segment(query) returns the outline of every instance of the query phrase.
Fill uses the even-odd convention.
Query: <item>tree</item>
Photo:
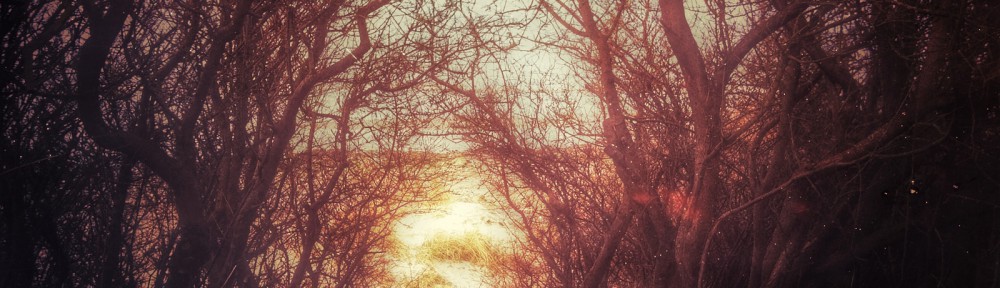
[[[862,255],[888,245],[908,246],[905,239],[914,224],[878,214],[879,188],[906,181],[915,190],[917,162],[901,160],[941,146],[954,130],[949,111],[967,106],[953,96],[961,89],[969,99],[987,99],[992,85],[966,71],[988,71],[991,63],[958,55],[987,55],[984,43],[965,36],[966,27],[979,27],[978,20],[960,21],[955,15],[988,15],[982,3],[822,3],[773,1],[766,3],[713,1],[699,6],[694,13],[706,21],[689,19],[683,1],[601,3],[544,1],[537,6],[560,32],[541,42],[561,50],[588,66],[574,64],[597,105],[585,106],[590,100],[574,100],[576,105],[602,109],[598,119],[537,108],[538,88],[507,79],[465,87],[443,84],[458,94],[482,117],[459,116],[467,140],[477,144],[503,175],[516,175],[523,189],[535,190],[535,197],[514,197],[522,191],[498,189],[514,208],[587,193],[550,188],[596,182],[596,174],[578,179],[565,172],[551,173],[557,180],[531,180],[547,171],[562,171],[562,163],[544,155],[571,149],[550,138],[523,136],[555,127],[599,127],[598,140],[587,144],[603,146],[606,158],[614,164],[619,200],[616,222],[603,228],[599,247],[570,265],[548,261],[548,268],[586,267],[584,271],[561,285],[593,287],[607,285],[609,277],[635,268],[614,262],[615,257],[628,257],[619,244],[635,241],[649,247],[661,247],[674,261],[645,260],[643,265],[657,269],[645,285],[714,286],[800,286],[805,279],[854,265],[847,255]],[[898,172],[868,170],[875,164],[909,163],[911,179],[901,179]],[[559,213],[548,207],[547,222],[520,220],[526,230],[558,226]],[[923,218],[937,213],[966,215],[942,206],[919,210]],[[566,253],[529,240],[528,246],[558,256]],[[592,139],[595,133],[579,129],[569,137]],[[889,14],[889,19],[861,17],[873,11]],[[927,231],[940,228],[929,219],[918,228]],[[929,263],[953,261],[922,256],[919,261]],[[817,260],[819,251],[836,256],[825,262]],[[596,218],[607,210],[580,209]],[[594,239],[589,233],[569,233],[575,238]],[[902,274],[912,281],[927,273]],[[905,252],[887,257],[894,260],[914,253]],[[634,238],[628,231],[634,229],[647,236]],[[968,91],[962,83],[983,83]],[[845,183],[873,185],[860,190]],[[866,278],[867,283],[887,283],[879,278]],[[910,205],[903,218],[916,217]]]
[[[183,3],[119,1],[83,2],[5,2],[4,39],[5,66],[18,68],[4,74],[4,90],[13,97],[3,105],[12,109],[10,139],[42,139],[51,159],[74,153],[94,153],[95,145],[121,154],[82,155],[66,158],[93,160],[93,164],[67,167],[56,176],[75,181],[88,179],[83,175],[72,175],[91,165],[121,172],[98,173],[95,189],[53,187],[4,202],[11,219],[22,219],[44,208],[29,204],[36,197],[56,197],[59,190],[80,191],[66,201],[93,198],[110,201],[111,208],[83,214],[110,222],[108,245],[98,280],[57,277],[53,285],[82,285],[86,283],[122,283],[136,264],[157,272],[133,281],[173,287],[212,286],[256,286],[258,282],[249,263],[254,255],[248,247],[251,236],[258,237],[254,223],[272,195],[282,162],[296,148],[291,145],[305,112],[319,113],[324,94],[352,91],[339,116],[352,120],[350,112],[371,102],[372,95],[386,98],[422,83],[421,70],[432,69],[433,58],[407,59],[434,50],[421,48],[419,29],[434,23],[410,21],[394,26],[375,16],[389,1],[312,3],[305,1],[227,1]],[[390,133],[369,133],[367,141],[396,145],[377,152],[401,161],[412,141],[392,140],[415,136],[401,125]],[[16,236],[9,248],[32,254],[19,267],[33,267],[32,259],[53,254],[32,248],[40,238]],[[3,153],[18,159],[10,168],[33,176],[24,180],[58,183],[42,179],[42,172],[18,169],[31,164],[21,150]],[[369,113],[398,114],[411,102],[397,97]],[[63,276],[85,270],[65,259],[52,262]],[[84,232],[54,230],[49,234],[89,243]],[[56,120],[59,132],[40,129],[35,137],[21,132]],[[144,185],[135,180],[136,171],[151,172],[158,184]],[[56,219],[98,207],[86,206],[55,212]],[[365,147],[349,147],[340,140],[339,160]],[[9,231],[21,231],[43,223],[24,225],[24,221],[12,220]],[[398,198],[380,198],[388,208],[408,203]],[[87,254],[74,250],[55,254],[84,260]],[[417,14],[401,6],[395,21]],[[335,176],[324,191],[342,190]],[[31,273],[25,273],[18,285],[35,283]],[[27,188],[30,182],[11,182],[11,190]],[[168,195],[169,203],[144,200]],[[413,30],[413,37],[389,34],[409,30]],[[339,137],[355,132],[342,125]],[[380,171],[371,163],[363,163],[368,171]],[[93,143],[81,143],[84,130]],[[412,166],[429,165],[428,161],[414,161]],[[369,29],[373,18],[379,30]],[[130,257],[137,250],[147,254]],[[327,205],[315,202],[316,210]],[[367,229],[344,232],[367,233]],[[349,123],[370,127],[370,123]]]
[[[433,186],[444,177],[438,163],[446,156],[430,143],[439,137],[461,140],[492,191],[493,200],[517,227],[517,255],[497,263],[504,281],[514,286],[771,287],[927,285],[985,287],[996,281],[1000,238],[996,171],[1000,82],[998,6],[985,0],[881,0],[834,3],[799,0],[743,1],[626,1],[550,0],[499,7],[464,1],[154,1],[109,0],[105,1],[9,1],[0,3],[0,124],[0,285],[21,287],[134,286],[175,287],[372,286],[390,283],[386,270],[392,223],[420,204],[434,201]]]

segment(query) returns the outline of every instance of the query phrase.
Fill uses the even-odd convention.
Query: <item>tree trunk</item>
[[[124,285],[120,265],[122,248],[125,242],[124,226],[124,216],[129,189],[133,181],[132,172],[134,165],[134,161],[126,159],[118,171],[118,182],[112,194],[111,216],[111,220],[108,226],[108,237],[105,241],[101,267],[97,283],[99,287],[120,287]]]

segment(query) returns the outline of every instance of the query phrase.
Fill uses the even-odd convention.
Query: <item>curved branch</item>
[[[539,3],[543,9],[555,19],[559,24],[572,33],[579,36],[586,36],[586,33],[575,27],[558,14],[552,6],[547,1],[543,0],[539,2]],[[574,17],[572,18],[577,18],[576,15],[570,15]]]
[[[683,0],[659,0],[659,7],[661,14],[660,23],[666,35],[669,45],[681,68],[687,87],[688,94],[702,102],[708,95],[709,76],[707,72],[704,58],[693,35],[691,28],[687,21],[684,9]]]
[[[853,164],[864,159],[884,142],[901,134],[909,127],[912,121],[911,117],[900,114],[878,128],[857,144],[825,159],[815,164],[805,166],[798,169],[794,172],[784,181],[763,194],[737,207],[724,212],[715,220],[705,241],[700,257],[698,277],[698,287],[702,287],[707,256],[713,237],[717,232],[720,225],[724,220],[737,213],[783,192],[786,187],[798,180],[823,171]]]
[[[714,78],[720,85],[726,83],[729,77],[745,56],[763,40],[790,21],[799,16],[809,5],[805,2],[796,2],[785,7],[774,15],[753,26],[753,28],[744,35],[731,50],[724,53],[721,70],[716,73]]]
[[[115,40],[123,28],[128,11],[132,9],[133,3],[125,1],[115,1],[104,16],[89,22],[90,36],[81,46],[76,65],[77,90],[76,92],[77,112],[86,132],[99,146],[124,153],[138,159],[159,175],[171,186],[175,186],[184,181],[183,170],[179,162],[168,154],[154,143],[138,136],[111,127],[104,121],[100,98],[100,76]]]
[[[323,68],[315,74],[307,76],[294,86],[289,102],[282,112],[281,118],[276,125],[277,136],[275,134],[274,149],[265,155],[261,165],[261,183],[271,183],[277,173],[278,165],[294,134],[294,129],[297,115],[305,101],[319,83],[323,82],[342,73],[355,64],[370,50],[372,46],[367,23],[368,16],[380,7],[388,4],[388,0],[376,0],[358,9],[355,18],[360,39],[358,45],[349,54],[333,64]],[[257,202],[264,196],[269,189],[269,185],[260,185],[247,199],[255,199],[250,202]],[[324,34],[316,37],[326,37],[325,32]],[[322,55],[315,55],[316,58]],[[323,31],[326,29],[317,29]]]

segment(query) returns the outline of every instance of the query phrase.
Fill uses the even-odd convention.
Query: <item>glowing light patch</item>
[[[479,200],[488,192],[480,186],[481,180],[473,175],[466,175],[465,179],[449,186],[452,195],[450,200],[428,209],[424,212],[411,215],[400,220],[394,227],[394,235],[399,241],[402,247],[398,256],[391,260],[390,272],[399,284],[409,283],[419,285],[463,287],[489,287],[486,281],[490,274],[487,268],[467,262],[435,259],[427,252],[430,241],[442,238],[459,238],[466,235],[478,235],[497,245],[509,246],[514,239],[501,215],[491,210]]]

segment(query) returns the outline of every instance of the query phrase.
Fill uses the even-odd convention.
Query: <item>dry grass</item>
[[[404,287],[410,288],[441,287],[452,287],[451,283],[441,276],[437,271],[432,268],[428,268],[419,275],[405,283]]]
[[[488,238],[481,233],[467,232],[460,235],[438,234],[433,237],[422,245],[419,249],[422,257],[434,261],[465,262],[481,267],[490,268],[503,253],[494,240]]]

